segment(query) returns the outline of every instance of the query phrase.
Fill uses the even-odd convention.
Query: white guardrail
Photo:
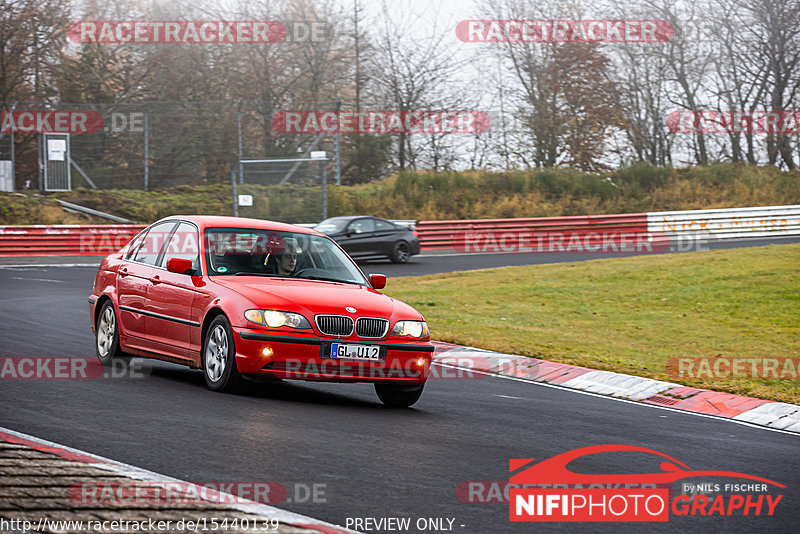
[[[679,211],[647,212],[648,233],[661,233],[672,236],[689,236],[701,239],[727,239],[800,235],[800,205],[753,207]]]

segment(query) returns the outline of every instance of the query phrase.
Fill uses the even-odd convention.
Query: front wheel
[[[404,241],[399,241],[393,245],[392,254],[390,258],[392,262],[397,263],[405,263],[409,260],[410,256],[410,248],[408,243]]]
[[[424,383],[418,386],[406,386],[391,384],[385,384],[375,383],[375,389],[377,395],[384,405],[392,407],[408,407],[416,403],[421,396],[424,388]]]
[[[219,315],[211,323],[206,334],[203,349],[203,366],[206,383],[211,390],[222,392],[230,392],[239,388],[242,384],[243,380],[238,371],[235,360],[235,348],[230,323],[224,315]]]

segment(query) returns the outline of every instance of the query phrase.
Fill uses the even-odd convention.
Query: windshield
[[[341,231],[345,228],[349,221],[349,219],[335,218],[329,218],[319,223],[315,228],[316,230],[326,234],[331,234],[336,233]]]
[[[352,260],[327,237],[298,233],[256,229],[212,228],[207,230],[205,238],[207,263],[210,275],[235,276],[249,275],[282,278],[295,278],[321,280],[362,285],[370,285]]]

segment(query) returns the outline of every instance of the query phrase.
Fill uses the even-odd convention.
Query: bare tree
[[[800,0],[739,0],[738,7],[749,14],[762,39],[760,50],[761,55],[767,66],[768,86],[767,102],[771,111],[785,112],[797,104],[800,88],[800,75],[797,71],[800,67]],[[790,136],[782,132],[767,134],[767,151],[769,163],[774,165],[780,157],[787,168],[792,170],[796,166],[792,154]]]
[[[375,46],[376,57],[373,63],[373,77],[376,102],[381,102],[389,108],[402,113],[427,108],[433,104],[444,104],[442,95],[447,94],[447,85],[452,82],[453,75],[460,65],[454,61],[447,33],[434,28],[426,35],[420,34],[422,15],[404,13],[398,18],[392,18],[389,9],[385,8]],[[414,165],[414,148],[410,134],[403,132],[397,135],[397,162],[400,170],[404,170],[409,164]]]
[[[665,58],[655,50],[652,43],[608,46],[609,55],[615,60],[615,66],[611,71],[621,94],[622,108],[625,119],[625,130],[629,147],[635,160],[663,166],[672,164],[672,145],[674,136],[666,126],[666,118],[670,111],[667,98],[668,68]],[[647,11],[640,8],[632,8],[629,2],[622,0],[613,0],[611,6],[613,17],[622,20],[628,18],[648,18]]]
[[[576,43],[558,47],[556,54],[547,69],[547,77],[550,90],[555,97],[554,132],[567,158],[564,164],[587,171],[604,171],[610,168],[609,164],[603,161],[607,147],[605,142],[613,129],[622,129],[626,125],[617,85],[609,77],[608,69],[611,62],[597,43]]]
[[[25,101],[41,103],[57,97],[57,91],[52,79],[63,58],[69,18],[69,4],[56,0],[0,0],[0,101],[9,105],[14,101]]]
[[[755,111],[764,105],[764,98],[768,89],[768,68],[769,60],[764,54],[760,36],[746,10],[740,9],[739,0],[714,0],[713,7],[717,14],[715,18],[717,23],[710,27],[709,37],[713,37],[713,45],[717,52],[715,60],[716,81],[715,94],[717,98],[719,111]],[[733,131],[728,134],[731,145],[730,155],[732,162],[745,161],[751,164],[758,163],[753,131],[745,131],[741,133]],[[743,136],[745,145],[741,146]]]
[[[235,71],[228,81],[231,97],[246,100],[251,107],[260,132],[261,144],[259,151],[262,155],[275,155],[294,152],[297,146],[309,142],[314,135],[280,135],[272,127],[272,119],[277,112],[283,110],[309,110],[332,109],[336,100],[351,93],[349,89],[352,85],[352,47],[346,35],[340,31],[346,19],[344,12],[331,1],[313,2],[306,0],[287,1],[241,2],[236,15],[249,20],[282,20],[290,33],[281,43],[257,44],[230,49],[227,60],[235,66]],[[292,33],[295,27],[309,29],[320,28],[325,31],[321,37],[310,33],[305,37]]]
[[[548,68],[552,63],[558,49],[562,44],[556,43],[506,42],[501,45],[503,54],[511,63],[512,72],[520,88],[517,113],[525,118],[532,153],[528,155],[517,152],[516,155],[531,166],[542,167],[552,167],[562,162],[563,155],[557,130],[557,99],[548,80]],[[541,19],[568,18],[570,12],[575,13],[572,8],[561,3],[550,0],[539,2],[531,0],[504,0],[500,2],[488,1],[483,4],[483,13],[488,18],[500,20]]]
[[[652,46],[654,51],[663,61],[668,70],[668,78],[671,83],[666,92],[668,100],[675,105],[692,112],[700,110],[706,100],[708,75],[713,65],[714,53],[710,46],[695,38],[693,31],[707,15],[708,8],[704,1],[688,3],[678,6],[671,0],[644,0],[642,5],[658,18],[669,22],[675,31],[669,41]],[[701,132],[695,132],[692,147],[696,164],[707,165],[709,161],[706,136]]]

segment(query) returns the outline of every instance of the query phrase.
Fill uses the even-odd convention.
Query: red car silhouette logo
[[[678,460],[656,450],[632,445],[610,444],[579,448],[537,463],[510,477],[511,485],[546,484],[667,484],[683,479],[695,477],[721,477],[742,478],[771,484],[783,488],[787,486],[765,478],[731,471],[701,470],[694,470]],[[569,463],[581,457],[604,452],[639,452],[656,455],[666,459],[660,463],[661,472],[634,474],[591,474],[577,473],[566,468]],[[509,466],[511,472],[531,463],[534,459],[511,459]]]

